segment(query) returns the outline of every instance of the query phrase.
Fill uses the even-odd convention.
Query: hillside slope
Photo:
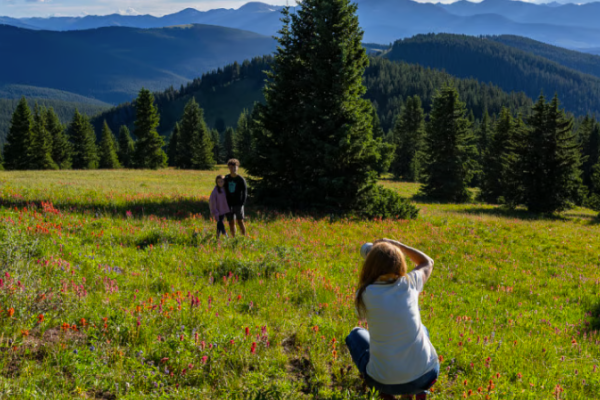
[[[58,115],[62,123],[69,123],[76,108],[81,112],[89,116],[94,116],[110,108],[109,105],[88,104],[50,99],[28,99],[29,106],[33,108],[36,102],[41,106],[52,107]],[[0,143],[3,143],[9,130],[12,115],[17,106],[19,99],[0,99]]]
[[[500,36],[490,36],[489,39],[548,59],[556,62],[564,66],[578,71],[584,73],[600,77],[600,56],[583,52],[570,50],[555,46],[550,45],[537,41],[523,37],[511,35],[502,35]]]
[[[428,35],[419,35],[409,39],[396,41],[385,57],[391,60],[418,64],[428,67],[442,69],[453,75],[464,78],[471,77],[483,82],[491,82],[507,91],[524,91],[529,97],[536,98],[543,91],[548,97],[557,92],[565,109],[576,114],[600,113],[600,79],[591,75],[584,74],[547,59],[488,39],[461,35],[430,34]]]
[[[45,87],[71,92],[115,104],[133,99],[142,86],[154,90],[162,90],[172,85],[179,86],[206,72],[229,63],[262,54],[270,54],[275,48],[275,41],[271,38],[251,32],[207,25],[190,25],[158,29],[104,28],[82,31],[57,32],[28,30],[0,25],[0,54],[19,54],[8,62],[0,63],[0,83]]]
[[[483,84],[471,79],[457,79],[443,72],[404,63],[396,63],[380,57],[372,58],[364,76],[364,81],[367,87],[366,98],[376,103],[382,126],[385,131],[391,128],[395,117],[407,96],[419,95],[422,99],[424,108],[428,111],[435,91],[446,83],[452,83],[457,87],[462,98],[476,117],[480,117],[486,108],[492,113],[498,113],[503,105],[514,111],[528,112],[532,103],[530,99],[522,93],[507,93],[493,85]],[[231,65],[203,76],[187,85],[183,90],[169,90],[155,95],[161,117],[159,132],[166,136],[170,134],[176,122],[181,118],[185,104],[193,96],[204,110],[205,120],[210,127],[235,126],[240,113],[244,108],[251,109],[254,102],[263,100],[262,90],[265,78],[264,71],[269,68],[270,56],[246,61],[240,65]],[[117,131],[120,125],[127,125],[132,129],[135,118],[134,104],[126,103],[107,111],[93,120],[98,130],[105,119],[113,131]]]

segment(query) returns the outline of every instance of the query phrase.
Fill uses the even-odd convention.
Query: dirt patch
[[[296,350],[297,341],[297,337],[295,333],[289,337],[284,339],[281,344],[285,353],[290,353]]]
[[[95,390],[95,391],[88,392],[90,398],[96,399],[109,400],[116,400],[117,396],[114,394],[108,391],[99,390]]]
[[[86,342],[87,338],[84,332],[70,330],[64,331],[59,327],[54,327],[56,328],[51,328],[45,331],[42,337],[41,342],[44,344],[54,344],[63,342],[63,343],[67,342],[82,343]]]
[[[296,381],[303,381],[303,386],[301,391],[306,394],[310,394],[312,385],[311,381],[314,374],[314,368],[311,363],[309,359],[305,357],[295,358],[291,360],[288,365],[288,373],[293,377],[292,379]]]

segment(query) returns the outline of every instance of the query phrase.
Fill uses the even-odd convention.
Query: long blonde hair
[[[364,292],[368,286],[376,282],[380,276],[391,274],[399,278],[407,274],[407,267],[404,255],[399,247],[386,242],[381,242],[374,245],[369,252],[360,272],[357,295],[355,300],[355,304],[359,317],[362,319],[366,318],[367,310],[362,297]]]

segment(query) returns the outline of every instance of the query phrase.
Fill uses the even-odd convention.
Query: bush
[[[362,218],[403,219],[413,219],[417,217],[420,210],[407,199],[402,197],[398,193],[379,185],[375,185],[372,189],[360,196],[357,204],[356,211]]]

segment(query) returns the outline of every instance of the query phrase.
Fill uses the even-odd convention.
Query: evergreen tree
[[[46,127],[52,138],[52,158],[59,169],[70,169],[72,164],[71,159],[71,145],[67,136],[65,126],[60,121],[58,116],[53,108],[48,108],[45,115],[46,123]]]
[[[566,117],[563,110],[559,109],[559,101],[556,95],[549,105],[542,94],[533,108],[529,123],[530,128],[526,140],[526,154],[524,158],[524,202],[528,209],[533,212],[551,213],[567,209],[572,201],[576,201],[582,186],[580,166],[580,147],[572,130],[573,120]]]
[[[136,113],[135,129],[134,133],[137,139],[135,143],[134,158],[134,164],[136,168],[145,169],[156,169],[165,167],[167,164],[167,156],[163,150],[164,142],[163,138],[158,134],[157,129],[160,119],[157,108],[154,103],[154,97],[149,90],[142,88],[140,91],[135,103]]]
[[[503,153],[501,161],[503,165],[502,184],[503,192],[498,201],[508,207],[513,209],[524,202],[524,162],[526,155],[526,138],[528,134],[528,128],[524,122],[520,113],[518,117],[514,122],[512,132],[511,139]]]
[[[183,169],[211,169],[215,163],[213,156],[213,144],[211,138],[211,134],[207,127],[203,117],[203,111],[193,97],[186,105],[182,119],[179,125],[180,132],[177,147],[179,167]]]
[[[0,148],[0,171],[4,171],[5,170],[4,165],[3,148],[4,147]]]
[[[246,109],[244,109],[238,119],[237,125],[233,142],[233,150],[235,157],[240,161],[242,165],[246,165],[253,157],[253,133],[252,133],[254,121]]]
[[[93,128],[87,116],[83,115],[76,109],[71,123],[68,129],[68,134],[72,150],[72,169],[96,169],[98,166],[98,157],[96,143],[96,136]]]
[[[416,95],[407,99],[403,108],[395,124],[393,134],[396,146],[396,150],[395,159],[392,165],[392,171],[396,178],[403,179],[407,181],[415,182],[419,179],[421,166],[420,163],[421,155],[425,133],[424,124],[424,111],[421,104],[421,99]]]
[[[133,168],[133,159],[135,148],[134,142],[131,137],[130,132],[127,126],[122,125],[119,130],[118,147],[118,156],[120,164],[125,168]]]
[[[476,162],[477,152],[474,135],[470,128],[470,121],[465,117],[466,111],[464,103],[460,101],[457,90],[450,86],[444,86],[434,97],[430,119],[425,140],[424,175],[422,192],[427,196],[437,200],[460,203],[468,201],[471,197],[467,186],[476,171],[477,164]]]
[[[52,154],[53,146],[51,133],[47,129],[46,116],[46,112],[45,108],[40,108],[36,103],[34,111],[32,130],[33,139],[32,144],[32,161],[31,168],[34,169],[41,170],[58,169],[58,167],[52,158]]]
[[[215,129],[211,129],[211,140],[213,144],[213,158],[216,163],[220,163],[221,155],[221,147],[222,147],[219,130]]]
[[[371,102],[362,98],[366,90],[361,78],[369,60],[361,44],[363,35],[356,15],[357,5],[347,0],[304,0],[293,16],[286,7],[283,12],[283,26],[277,39],[279,44],[264,91],[266,105],[255,105],[250,128],[253,140],[250,149],[251,156],[244,164],[249,174],[260,179],[252,180],[257,198],[290,206],[320,206],[339,211],[356,209],[363,204],[373,204],[372,199],[385,199],[384,211],[394,210],[393,215],[405,217],[413,216],[401,199],[376,186],[376,168],[379,158],[377,144],[372,135]],[[382,209],[371,208],[364,216],[385,215]]]
[[[600,161],[600,124],[595,121],[595,119],[589,118],[589,125],[586,127],[589,133],[582,137],[584,162],[582,167],[583,169],[583,183],[589,188],[591,188],[592,184],[593,167]]]
[[[235,132],[232,127],[227,127],[224,134],[223,149],[222,148],[223,155],[222,159],[226,162],[230,159],[235,158],[234,151],[234,142]]]
[[[99,168],[104,169],[116,169],[121,168],[121,164],[119,162],[117,152],[117,145],[116,140],[106,121],[104,121],[101,139],[98,150],[99,150]]]
[[[515,136],[516,124],[507,108],[502,109],[493,134],[487,136],[488,142],[482,158],[482,175],[480,196],[485,202],[497,204],[506,192],[504,181],[509,167],[508,160],[508,152],[512,151],[511,145]]]
[[[173,132],[172,132],[169,140],[167,153],[168,157],[168,165],[174,167],[178,167],[179,165],[177,148],[180,134],[180,130],[178,122],[176,123]]]
[[[586,203],[586,206],[596,211],[600,211],[600,161],[592,167],[590,190],[589,196]]]
[[[11,118],[10,128],[5,141],[4,152],[5,168],[8,170],[23,170],[31,168],[32,158],[33,132],[32,131],[33,119],[31,111],[24,96],[19,102]]]

